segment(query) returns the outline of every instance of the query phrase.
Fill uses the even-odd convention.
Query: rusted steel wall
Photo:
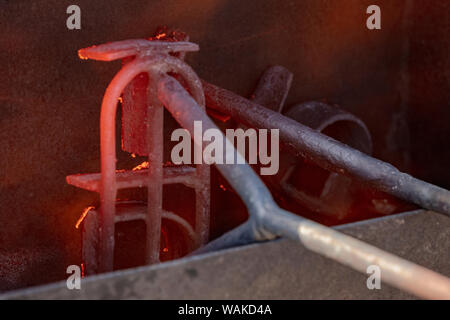
[[[0,1],[0,19],[2,30],[0,38],[0,57],[3,61],[0,76],[0,146],[3,151],[0,157],[0,253],[6,262],[19,247],[24,252],[29,249],[51,248],[52,256],[45,250],[38,251],[46,258],[45,268],[37,260],[15,270],[27,280],[7,281],[0,278],[0,291],[64,278],[66,265],[80,263],[80,232],[74,226],[83,208],[96,202],[96,195],[68,186],[64,177],[75,172],[99,172],[99,118],[101,98],[108,83],[120,66],[120,62],[104,63],[79,60],[76,49],[109,41],[150,36],[158,26],[165,25],[185,31],[201,48],[198,53],[188,55],[186,59],[205,80],[247,96],[252,92],[260,75],[269,65],[280,64],[294,72],[294,81],[286,106],[302,101],[324,99],[354,113],[365,121],[374,136],[374,155],[407,169],[409,163],[423,159],[409,152],[409,119],[414,119],[414,129],[431,123],[427,120],[421,121],[421,115],[415,117],[415,110],[426,110],[428,91],[417,90],[414,97],[408,88],[423,80],[413,74],[408,78],[408,22],[416,28],[416,19],[427,26],[420,34],[424,38],[435,29],[433,23],[440,19],[442,8],[429,6],[434,15],[433,19],[408,7],[409,1],[376,1],[382,7],[382,31],[369,31],[366,27],[366,8],[374,1],[364,0],[344,1],[310,0],[288,1],[265,0],[255,1],[224,1],[161,0],[143,1],[116,0],[76,1],[81,8],[82,30],[66,29],[66,8],[71,2],[52,0],[32,1]],[[428,50],[419,39],[411,41],[413,61],[427,61],[432,69],[432,60],[425,60]],[[433,132],[428,129],[419,130],[429,155],[437,158],[444,154],[441,146],[432,147],[425,142],[431,141]],[[449,84],[437,76],[426,83],[429,88],[438,80],[441,89],[431,92],[432,97],[442,95]],[[447,50],[444,31],[436,32],[443,50]],[[432,110],[442,117],[442,99],[436,101]],[[129,154],[119,153],[124,167],[131,164]],[[417,101],[416,108],[405,111],[406,101]],[[0,262],[0,274],[11,272]],[[445,0],[433,2],[445,7]],[[440,57],[446,61],[448,70],[448,54]],[[440,118],[442,129],[446,128],[444,120]],[[441,49],[436,47],[434,54],[438,55]],[[420,171],[427,178],[427,171]]]
[[[450,160],[450,40],[450,1],[437,1],[415,0],[411,16],[409,68],[408,120],[411,134],[411,160],[413,173],[422,178],[450,189],[450,172],[449,168]]]

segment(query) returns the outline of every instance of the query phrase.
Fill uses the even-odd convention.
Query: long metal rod
[[[365,274],[368,267],[375,264],[380,267],[382,280],[389,284],[423,298],[434,299],[450,299],[450,279],[432,271],[403,259],[327,227],[292,214],[278,207],[274,201],[269,191],[248,164],[224,165],[216,164],[218,169],[242,198],[250,213],[250,218],[246,224],[239,229],[238,235],[233,239],[239,241],[246,238],[261,240],[271,239],[275,236],[283,236],[302,242],[308,249],[333,259]],[[218,129],[212,121],[187,92],[175,79],[163,74],[158,84],[158,96],[175,119],[194,136],[194,121],[201,121],[203,131],[213,128]],[[223,134],[222,138],[227,144],[231,144]]]
[[[323,168],[339,173],[347,175],[375,188],[428,209],[450,216],[450,192],[442,188],[420,180],[400,171],[388,163],[378,160],[322,134],[274,111],[268,109],[225,89],[213,85],[203,81],[203,85],[207,107],[227,114],[249,126],[257,128],[276,128],[280,130],[280,138],[288,150],[294,154],[311,160]]]

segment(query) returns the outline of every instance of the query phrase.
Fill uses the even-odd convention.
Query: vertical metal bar
[[[99,242],[100,238],[99,229],[99,220],[98,218],[99,212],[94,211],[90,211],[86,216],[83,222],[82,243],[82,260],[85,266],[86,275],[92,275],[97,273],[99,269]]]
[[[115,206],[117,190],[116,181],[116,153],[115,124],[118,99],[125,88],[132,79],[138,74],[143,71],[138,66],[142,65],[142,60],[136,59],[123,67],[115,76],[108,86],[102,101],[100,120],[100,136],[101,170],[100,203],[101,212],[100,221],[100,235],[99,272],[113,271],[114,255]]]
[[[156,90],[156,78],[149,73],[149,78],[148,93],[147,97],[148,101],[147,118],[147,150],[149,166],[148,171],[148,196],[146,226],[146,263],[151,264],[159,262],[162,212],[163,190],[163,153],[164,149],[163,128],[163,106],[155,94]]]
[[[209,240],[210,218],[210,165],[202,164],[197,165],[196,174],[197,178],[195,190],[196,195],[195,222],[195,228],[199,241],[199,245],[205,245]]]

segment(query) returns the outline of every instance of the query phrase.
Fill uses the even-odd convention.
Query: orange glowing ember
[[[87,57],[82,55],[81,50],[78,50],[78,54],[79,58],[83,60],[87,60],[89,58]]]
[[[166,33],[162,33],[157,35],[153,38],[157,39],[161,39],[165,37],[166,37]]]
[[[81,263],[81,277],[84,278],[85,276],[85,268],[84,263]]]
[[[168,246],[168,236],[165,230],[162,228],[161,230],[165,243],[163,250],[163,252],[167,252],[169,251]]]
[[[149,162],[147,161],[145,161],[143,162],[137,166],[132,169],[134,171],[136,171],[149,168]]]
[[[89,211],[95,208],[94,206],[90,206],[86,208],[85,208],[77,222],[75,226],[76,229],[78,229],[80,225],[87,215]]]
[[[226,191],[227,190],[225,186],[222,184],[221,183],[220,188],[224,191]]]

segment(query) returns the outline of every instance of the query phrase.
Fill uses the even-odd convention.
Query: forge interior
[[[281,65],[293,73],[293,81],[285,105],[285,111],[298,102],[319,101],[337,105],[361,119],[370,131],[373,144],[373,156],[423,180],[450,190],[450,148],[450,54],[450,3],[446,0],[428,0],[375,1],[382,9],[382,30],[366,29],[366,9],[373,1],[365,0],[343,1],[309,0],[286,1],[168,0],[134,1],[118,0],[76,1],[82,12],[81,30],[67,30],[67,2],[55,0],[37,0],[32,2],[3,0],[0,4],[0,55],[2,62],[0,88],[0,144],[2,151],[0,162],[0,292],[65,280],[67,265],[81,265],[81,229],[75,227],[85,207],[98,206],[98,194],[79,189],[66,183],[65,177],[74,173],[100,172],[100,150],[99,129],[100,107],[106,87],[121,66],[121,61],[110,62],[82,61],[77,54],[77,49],[117,40],[152,37],[163,26],[185,32],[201,50],[187,54],[186,61],[202,79],[246,97],[250,98],[261,74],[270,66]],[[247,220],[247,214],[242,201],[213,167],[211,181],[211,240]],[[130,223],[116,229],[118,245],[115,268],[119,269],[142,265],[143,225]],[[290,210],[327,225],[335,225],[383,216],[360,204],[348,218],[339,220],[300,208],[279,196],[276,202]],[[179,184],[164,188],[166,210],[179,211],[189,220],[193,213],[192,192]],[[117,128],[118,169],[131,169],[146,160],[121,150],[120,107]],[[392,215],[417,208],[384,195],[376,195],[393,203]],[[171,260],[170,245],[179,246],[170,239],[171,226],[167,224],[163,242],[164,260]],[[119,199],[146,198],[145,190],[121,190]],[[174,121],[166,114],[165,136],[175,127]],[[306,174],[299,173],[304,181],[317,181],[312,169]]]

